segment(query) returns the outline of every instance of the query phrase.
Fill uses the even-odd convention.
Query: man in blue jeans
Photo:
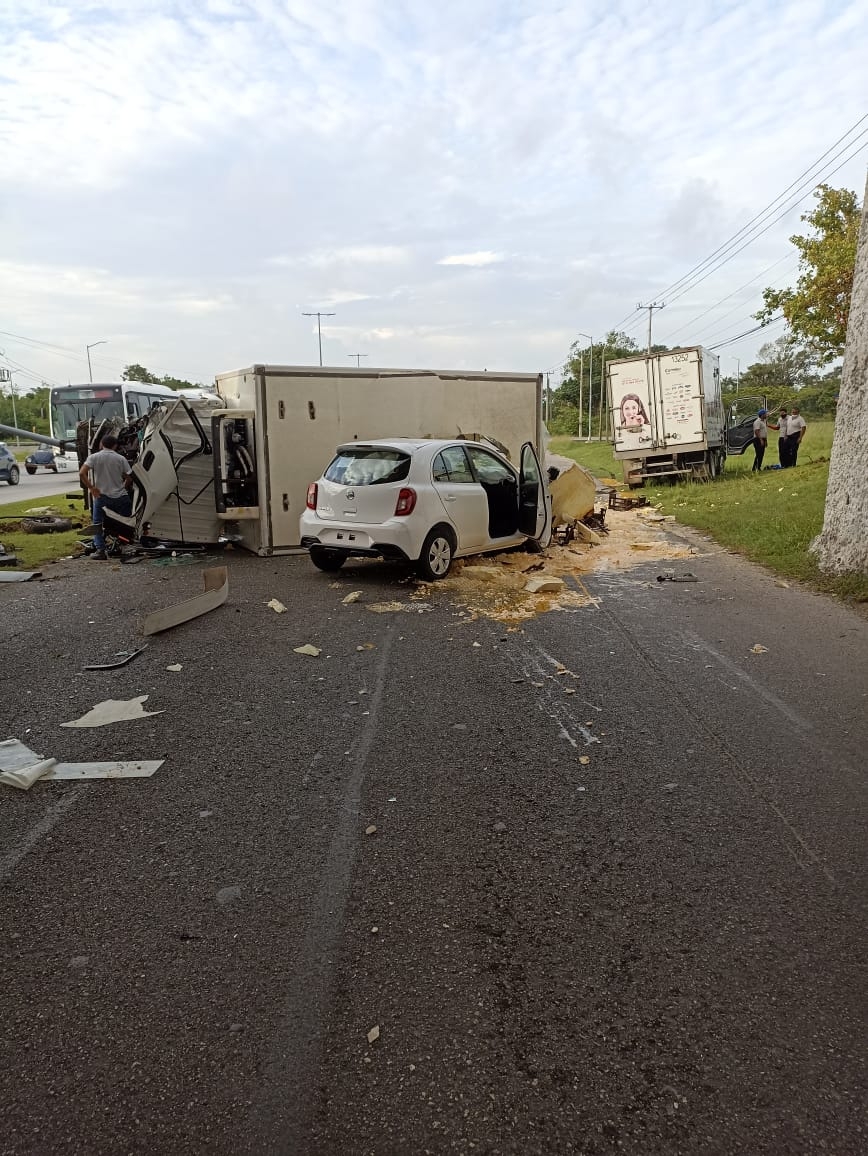
[[[96,528],[93,539],[94,551],[88,556],[92,560],[106,560],[103,520],[103,512],[106,508],[122,515],[129,516],[132,509],[132,500],[129,491],[131,484],[131,470],[128,462],[116,449],[118,442],[114,435],[108,435],[102,439],[100,450],[90,454],[79,471],[82,486],[90,492],[93,500],[92,511],[92,521]]]

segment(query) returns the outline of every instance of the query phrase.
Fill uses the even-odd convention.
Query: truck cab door
[[[518,522],[519,532],[547,546],[551,534],[551,503],[546,483],[535,451],[530,442],[522,444],[520,458],[518,495],[519,499]]]
[[[762,397],[743,396],[738,398],[736,402],[730,407],[727,417],[726,450],[729,455],[743,454],[753,439],[753,424],[757,411],[761,408],[767,408],[766,399]]]

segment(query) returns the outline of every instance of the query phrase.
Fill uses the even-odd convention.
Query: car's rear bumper
[[[376,543],[370,547],[365,547],[352,545],[346,546],[339,544],[324,543],[318,538],[305,536],[301,540],[302,547],[308,549],[327,549],[331,551],[343,553],[348,556],[393,559],[408,561],[412,560],[405,552],[395,545],[388,543]]]
[[[330,524],[306,512],[300,519],[300,539],[302,546],[339,551],[350,556],[396,558],[414,561],[418,556],[420,547],[415,541],[408,525],[393,518],[382,524]]]

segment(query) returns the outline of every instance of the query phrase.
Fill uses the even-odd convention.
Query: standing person
[[[757,472],[761,471],[768,438],[768,427],[766,421],[767,409],[760,409],[753,425],[753,444],[755,455],[752,472]]]
[[[788,440],[788,451],[789,465],[794,468],[797,463],[798,451],[805,434],[807,426],[805,420],[801,417],[799,407],[793,405],[787,421]]]
[[[93,498],[92,519],[95,529],[93,540],[94,550],[88,557],[92,560],[106,560],[103,515],[104,508],[129,517],[132,509],[132,500],[129,491],[131,484],[131,468],[126,459],[115,450],[119,440],[113,435],[107,435],[102,439],[99,451],[90,454],[79,471],[82,486],[90,492]]]
[[[780,412],[778,423],[776,424],[769,422],[770,428],[778,430],[779,434],[778,448],[779,454],[779,459],[781,468],[785,468],[789,465],[788,424],[788,416],[786,407],[782,406]]]

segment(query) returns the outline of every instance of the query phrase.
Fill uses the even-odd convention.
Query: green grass
[[[74,500],[62,496],[49,499],[31,499],[0,506],[0,540],[8,552],[17,554],[18,562],[16,569],[30,570],[42,567],[47,563],[81,552],[78,542],[83,535],[80,528],[68,532],[52,534],[29,534],[18,529],[17,519],[24,517],[27,509],[49,507],[55,514],[73,519],[74,526],[86,526],[90,524],[90,516],[85,511],[82,497]]]
[[[623,475],[620,462],[614,460],[611,443],[607,441],[601,442],[594,441],[588,442],[569,437],[560,436],[551,438],[548,448],[550,452],[573,458],[588,469],[597,477],[609,477],[622,481]]]
[[[799,452],[799,465],[793,470],[768,470],[752,475],[753,450],[727,459],[725,475],[713,483],[678,482],[672,485],[646,486],[643,493],[664,512],[712,537],[722,545],[765,566],[784,577],[808,583],[815,588],[854,601],[868,601],[868,576],[829,577],[821,573],[807,547],[822,527],[833,427],[832,421],[811,421]],[[619,463],[614,463],[609,446],[552,438],[551,450],[574,458],[598,476],[622,477]],[[766,464],[777,464],[777,439],[773,432],[766,455]]]

